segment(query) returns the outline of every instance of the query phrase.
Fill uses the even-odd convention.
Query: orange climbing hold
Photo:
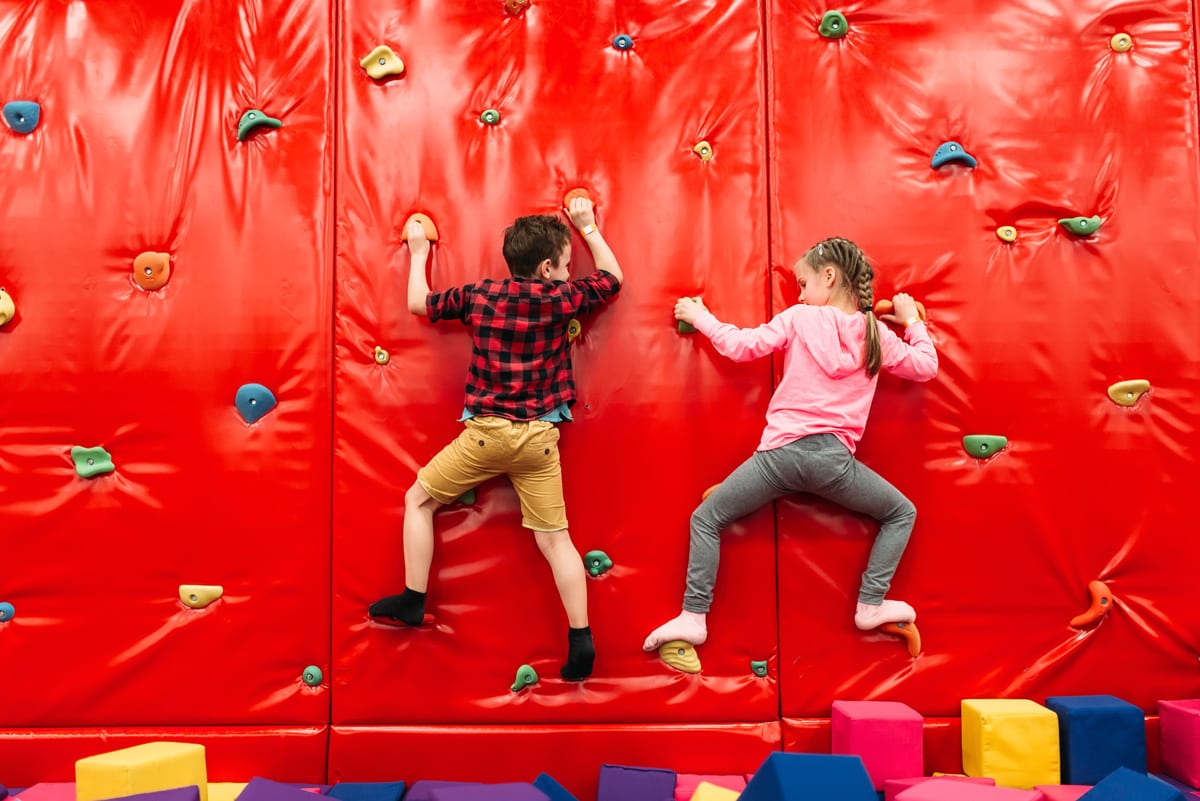
[[[703,492],[702,497],[702,502],[708,499],[708,497],[721,485],[719,484],[711,486]]]
[[[1099,580],[1093,580],[1088,585],[1088,591],[1090,598],[1090,606],[1085,612],[1071,619],[1069,626],[1076,628],[1083,628],[1091,625],[1106,615],[1112,607],[1113,596],[1105,583]]]
[[[157,290],[166,284],[170,276],[170,256],[166,253],[146,251],[134,258],[133,267],[133,275],[135,282],[140,288],[150,291]]]
[[[899,623],[887,623],[880,626],[880,630],[888,633],[897,635],[903,638],[906,642],[909,654],[913,657],[917,657],[921,653],[922,647],[921,636],[914,622],[901,622]]]
[[[881,299],[875,303],[874,312],[876,316],[893,313],[894,309],[893,302],[889,299]],[[926,310],[924,306],[920,301],[916,301],[917,310],[920,320],[926,321]]]
[[[420,222],[424,230],[426,239],[432,242],[438,240],[438,232],[436,227],[431,218],[422,213],[414,213],[408,219],[402,229],[401,235],[403,240],[407,241],[408,236],[407,231],[409,223],[415,220]]]
[[[590,193],[586,188],[578,187],[567,192],[563,200],[563,207],[569,209],[571,200],[576,197],[582,197],[589,200],[593,200]]]

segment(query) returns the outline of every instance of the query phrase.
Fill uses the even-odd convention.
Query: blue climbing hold
[[[10,101],[3,106],[2,112],[5,123],[15,132],[19,134],[27,134],[32,132],[37,126],[40,120],[41,107],[38,103],[31,101]]]
[[[266,387],[260,384],[245,384],[238,388],[235,400],[235,404],[240,414],[247,423],[253,423],[263,417],[275,407],[277,402],[272,392]]]
[[[968,167],[973,168],[977,167],[977,160],[967,152],[957,141],[947,141],[936,149],[931,161],[931,166],[935,169],[952,162],[961,163]]]
[[[0,602],[0,622],[6,622],[14,617],[15,613],[15,608],[10,602]]]
[[[629,35],[623,34],[619,34],[613,38],[612,45],[616,50],[626,51],[632,49],[634,44],[632,39]]]

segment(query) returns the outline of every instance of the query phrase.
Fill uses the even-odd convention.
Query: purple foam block
[[[407,794],[404,798],[404,801],[432,801],[431,791],[445,787],[467,786],[479,784],[475,782],[439,781],[429,780],[421,780],[413,783]]]
[[[549,801],[548,796],[529,783],[501,783],[497,784],[482,784],[434,788],[430,793],[431,801]]]
[[[253,777],[237,797],[236,801],[313,801],[316,794],[300,788],[313,785],[298,785],[278,782],[260,777]]]
[[[597,801],[674,801],[674,791],[677,774],[672,770],[603,764],[600,769]]]
[[[199,788],[194,785],[182,787],[143,793],[120,797],[119,801],[199,801],[200,797]]]

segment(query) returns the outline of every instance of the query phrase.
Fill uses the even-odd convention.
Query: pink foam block
[[[923,717],[906,704],[886,701],[835,701],[832,706],[831,723],[831,755],[857,755],[861,758],[876,791],[883,790],[886,779],[918,776],[923,770]]]
[[[1077,801],[1087,792],[1092,789],[1092,785],[1037,785],[1033,789],[1041,793],[1041,801]]]
[[[955,782],[944,782],[939,780],[921,783],[896,795],[896,801],[1041,801],[1041,795],[1038,791]]]
[[[74,782],[54,782],[52,783],[41,783],[35,784],[20,792],[16,797],[20,801],[76,801],[76,786]]]
[[[1192,787],[1200,787],[1200,699],[1158,701],[1162,771]]]
[[[995,786],[994,778],[986,777],[946,776],[937,777],[919,776],[910,778],[888,779],[884,782],[885,801],[894,801],[899,793],[921,783],[931,781],[962,782],[988,786]]]
[[[687,774],[679,773],[676,778],[675,794],[674,795],[675,801],[690,801],[697,787],[702,781],[739,792],[744,790],[747,782],[743,775],[711,775]]]

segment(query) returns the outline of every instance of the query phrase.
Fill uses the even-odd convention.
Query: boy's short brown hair
[[[548,258],[554,264],[570,242],[570,229],[554,215],[532,215],[517,218],[504,232],[503,254],[512,276],[522,278],[531,278],[535,276],[537,266]]]

